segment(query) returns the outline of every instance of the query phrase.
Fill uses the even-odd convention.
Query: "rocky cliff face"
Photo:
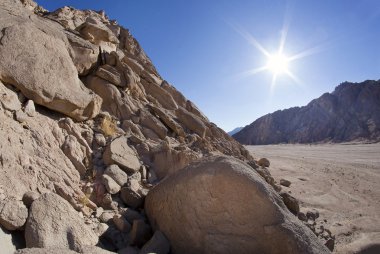
[[[109,20],[105,13],[64,7],[50,13],[30,0],[2,0],[0,4],[0,230],[0,242],[8,248],[6,253],[12,253],[14,246],[9,241],[10,236],[20,249],[17,253],[107,253],[114,250],[123,253],[168,253],[175,238],[167,239],[168,235],[164,228],[151,227],[156,217],[147,218],[144,209],[145,198],[150,190],[200,158],[220,155],[233,157],[250,170],[258,169],[256,162],[242,146],[205,117],[196,106],[160,76],[150,60],[128,30],[118,25],[116,21]],[[260,170],[261,174],[270,186],[256,173],[249,175],[271,190],[271,195],[262,193],[270,204],[272,195],[285,207],[273,187],[279,189],[268,171]],[[298,222],[291,222],[310,241],[314,242],[316,246],[310,253],[327,250]],[[204,198],[203,204],[196,204],[202,210],[210,198]],[[184,183],[178,182],[187,192],[193,191]],[[206,179],[203,184],[213,186],[212,179]],[[289,211],[281,208],[284,217],[289,218]],[[203,243],[205,253],[210,242]],[[166,206],[163,200],[158,206]],[[283,218],[277,213],[277,220]],[[16,242],[17,235],[21,240]]]
[[[345,82],[341,84],[331,93],[326,93],[317,99],[310,102],[307,106],[301,107],[297,107],[275,112],[264,116],[258,119],[233,136],[237,140],[243,144],[255,145],[285,143],[337,142],[360,141],[380,141],[380,81],[372,81],[368,80],[361,83],[355,83]]]

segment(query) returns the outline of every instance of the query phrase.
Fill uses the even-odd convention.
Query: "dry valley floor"
[[[284,191],[288,191],[300,201],[301,211],[306,211],[314,208],[318,210],[320,214],[318,225],[328,229],[336,236],[336,240],[334,253],[380,253],[380,143],[375,144],[334,144],[312,145],[278,145],[256,146],[245,146],[255,158],[267,157],[271,163],[269,169],[272,175],[278,183],[283,179],[291,181],[290,187],[282,187]]]

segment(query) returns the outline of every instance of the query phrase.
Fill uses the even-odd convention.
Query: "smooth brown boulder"
[[[231,157],[217,156],[206,158],[187,167],[167,178],[151,190],[146,198],[145,210],[153,228],[162,231],[171,243],[172,253],[302,253],[329,253],[328,249],[319,242],[316,236],[288,211],[278,195],[249,165]]]
[[[266,158],[262,158],[258,160],[257,163],[259,166],[265,167],[269,167],[270,165],[270,161]]]

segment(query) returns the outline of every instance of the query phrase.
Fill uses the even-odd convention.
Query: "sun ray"
[[[295,74],[288,70],[285,72],[297,85],[302,86],[302,82],[301,81]]]
[[[301,59],[308,56],[318,53],[324,50],[324,47],[322,45],[318,45],[320,46],[313,47],[296,54],[288,58],[290,59],[287,60],[291,61],[298,60],[296,59]]]
[[[243,28],[238,25],[234,24],[230,22],[227,22],[231,27],[245,39],[256,48],[260,51],[266,56],[270,56],[270,54],[255,38],[247,31]]]
[[[287,9],[284,17],[284,21],[283,26],[281,32],[281,36],[279,48],[278,53],[281,54],[283,53],[283,51],[285,44],[289,29],[289,28],[291,17],[290,12],[291,14],[290,7],[288,4]]]
[[[267,66],[263,66],[261,67],[260,67],[253,69],[242,72],[238,74],[237,75],[238,78],[245,78],[256,74],[264,71],[268,69],[268,67]]]
[[[272,77],[272,79],[270,87],[270,93],[273,94],[277,78],[277,74],[275,72]]]

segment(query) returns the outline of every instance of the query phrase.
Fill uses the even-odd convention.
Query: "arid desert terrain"
[[[269,170],[277,182],[284,178],[292,182],[289,188],[282,186],[284,191],[288,191],[300,201],[301,211],[306,211],[314,208],[320,212],[319,224],[330,230],[336,236],[336,243],[334,253],[380,253],[380,143],[375,144],[333,144],[311,145],[282,145],[246,146],[255,158],[267,157],[271,163]]]

